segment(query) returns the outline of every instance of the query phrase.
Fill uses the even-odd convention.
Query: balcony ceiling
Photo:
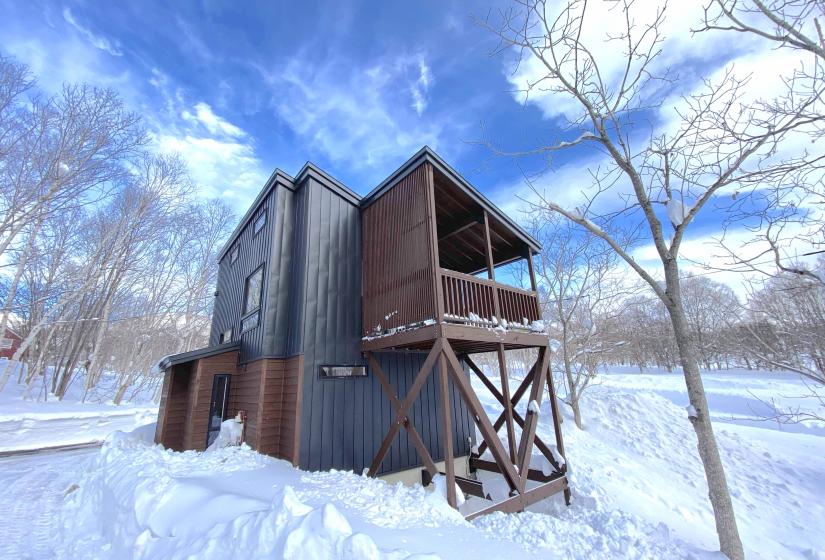
[[[435,180],[435,200],[440,262],[441,267],[470,274],[474,274],[487,269],[483,216],[483,208],[460,188],[438,172],[434,176]],[[527,256],[528,247],[515,231],[505,224],[495,219],[493,215],[489,215],[491,243],[494,265],[504,264]]]

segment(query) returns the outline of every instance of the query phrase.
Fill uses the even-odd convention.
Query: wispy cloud
[[[82,25],[67,6],[62,11],[64,20],[75,29],[91,43],[96,48],[105,51],[114,56],[122,56],[123,53],[119,44],[115,41],[111,41],[105,37],[94,32],[89,27]]]
[[[421,116],[426,108],[428,103],[427,94],[432,82],[432,74],[430,68],[422,57],[418,62],[419,74],[418,78],[411,87],[411,93],[413,100],[413,106],[419,116]]]
[[[664,21],[658,28],[662,42],[657,46],[653,45],[654,35],[647,34],[641,50],[650,47],[660,53],[648,70],[653,75],[660,77],[666,74],[672,78],[681,75],[682,79],[675,84],[669,82],[667,90],[672,92],[674,87],[691,88],[699,79],[691,69],[692,63],[706,68],[708,64],[722,65],[726,62],[721,55],[731,56],[749,49],[755,41],[746,36],[738,36],[735,44],[731,43],[730,36],[718,33],[692,33],[692,29],[700,26],[704,5],[699,2],[665,2],[661,0],[637,0],[631,10],[636,37],[641,37],[646,26],[653,23],[659,10],[666,5]],[[626,23],[619,4],[611,2],[596,2],[587,5],[586,19],[580,39],[598,65],[600,79],[605,83],[608,91],[618,91],[626,68],[626,46],[617,39],[624,31]],[[532,104],[539,108],[547,119],[561,117],[574,122],[582,113],[579,102],[570,95],[555,90],[556,81],[546,79],[546,69],[537,58],[528,55],[515,70],[508,64],[505,70],[506,77],[514,88],[513,95],[519,102]],[[554,21],[566,3],[557,3],[546,7],[548,20]],[[571,56],[566,64],[571,73],[576,62]],[[533,85],[528,95],[528,83]]]
[[[214,113],[211,107],[207,103],[199,102],[194,105],[194,113],[189,110],[184,110],[181,114],[182,118],[191,124],[199,124],[204,126],[212,135],[224,135],[236,138],[242,138],[247,134],[238,127],[227,121]]]
[[[178,153],[186,162],[191,176],[197,185],[202,196],[236,199],[240,208],[263,186],[269,172],[258,156],[254,139],[244,130],[217,113],[208,103],[201,101],[194,103],[188,102],[186,93],[176,86],[170,78],[157,69],[153,69],[150,82],[163,102],[163,109],[146,117],[152,128],[152,136],[158,150]]]
[[[370,169],[385,173],[388,163],[398,163],[399,154],[408,154],[425,144],[436,148],[441,140],[445,119],[433,117],[421,118],[427,106],[427,94],[433,82],[432,72],[422,56],[398,56],[375,61],[360,68],[345,60],[312,61],[298,55],[289,60],[284,67],[270,70],[258,67],[273,92],[272,105],[277,114],[307,145],[335,162],[343,163],[355,170]]]

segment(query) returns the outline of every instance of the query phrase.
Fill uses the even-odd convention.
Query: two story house
[[[175,450],[204,449],[216,438],[222,420],[244,413],[246,442],[253,448],[308,470],[343,469],[396,480],[427,482],[442,472],[467,495],[489,498],[472,474],[479,469],[501,474],[511,489],[508,500],[475,508],[469,517],[496,510],[517,511],[537,500],[561,491],[569,498],[555,398],[550,399],[556,438],[554,450],[535,435],[543,392],[553,393],[547,337],[542,328],[531,257],[540,250],[538,243],[426,146],[363,198],[309,162],[294,178],[276,169],[221,251],[210,340],[207,348],[165,358],[160,365],[165,374],[155,441]],[[538,348],[536,364],[512,393],[504,352],[519,348]],[[527,291],[495,282],[496,267],[522,259],[527,262],[533,287]],[[495,422],[488,419],[469,380],[476,375],[503,407]],[[498,352],[500,381],[496,386],[471,359],[478,352]],[[551,474],[530,465],[534,445],[553,467]],[[449,501],[456,505],[455,484],[447,484]],[[476,428],[484,440],[476,445]]]

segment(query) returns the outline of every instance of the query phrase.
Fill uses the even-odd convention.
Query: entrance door
[[[217,437],[220,431],[221,423],[226,419],[226,415],[228,411],[228,406],[230,374],[219,374],[214,376],[210,406],[207,434],[207,447],[212,444]]]

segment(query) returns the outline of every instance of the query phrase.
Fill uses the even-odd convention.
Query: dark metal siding
[[[233,340],[242,340],[240,359],[242,363],[268,353],[264,345],[265,324],[270,280],[272,273],[270,259],[271,246],[276,227],[276,193],[284,189],[278,185],[262,202],[261,209],[266,205],[267,223],[257,235],[253,235],[253,227],[252,222],[259,212],[253,213],[252,218],[245,226],[237,239],[239,250],[239,257],[234,263],[230,263],[230,249],[219,263],[217,287],[218,295],[215,300],[210,337],[210,347],[218,344],[220,333],[229,328],[233,327]],[[245,281],[261,264],[266,264],[262,300],[258,326],[241,335],[240,330]]]
[[[317,366],[324,364],[360,364],[361,287],[360,282],[361,253],[359,208],[317,182],[314,178],[310,178],[299,188],[298,217],[296,221],[296,236],[304,236],[296,244],[297,263],[295,268],[298,282],[303,285],[296,292],[303,291],[302,308],[295,311],[304,318],[296,324],[304,323],[300,341],[295,334],[290,335],[290,345],[293,350],[300,346],[304,355],[304,376],[302,411],[301,464],[319,468],[343,467],[340,441],[353,441],[353,423],[345,420],[344,411],[354,399],[352,386],[322,382],[317,375]]]
[[[345,469],[360,472],[370,464],[394,416],[390,403],[371,371],[366,378],[340,379],[320,379],[318,369],[321,364],[364,364],[360,352],[361,320],[361,228],[359,209],[314,180],[310,179],[297,190],[294,272],[299,285],[292,294],[303,293],[293,316],[298,324],[303,323],[302,336],[290,335],[290,348],[294,351],[301,349],[304,355],[304,374],[300,460],[300,466],[310,470]],[[435,376],[430,377],[413,409],[413,421],[436,460],[443,459],[439,414],[440,398]],[[377,358],[400,395],[405,394],[426,357],[425,353],[378,353]],[[472,420],[457,391],[452,389],[453,430],[456,453],[468,455],[475,431]],[[420,458],[405,432],[395,442],[380,472],[385,473],[420,465]]]
[[[440,414],[441,394],[438,383],[440,372],[437,365],[424,385],[411,410],[411,420],[435,462],[444,459],[443,427]],[[364,415],[365,434],[363,464],[353,465],[356,473],[369,466],[395,416],[395,412],[371,371],[369,376],[371,396],[375,404],[369,415]],[[383,352],[374,354],[402,402],[420,369],[428,353],[409,352]],[[473,420],[451,379],[449,383],[451,401],[453,445],[455,456],[468,455],[475,440],[475,429]],[[406,430],[402,429],[396,437],[378,473],[383,474],[421,465],[421,460]]]
[[[267,264],[267,289],[265,297],[264,330],[264,350],[267,355],[276,356],[287,356],[288,337],[290,324],[289,309],[291,298],[293,264],[294,226],[295,213],[294,204],[295,194],[287,188],[279,187],[273,195],[275,202],[271,211],[273,235],[269,260]]]

